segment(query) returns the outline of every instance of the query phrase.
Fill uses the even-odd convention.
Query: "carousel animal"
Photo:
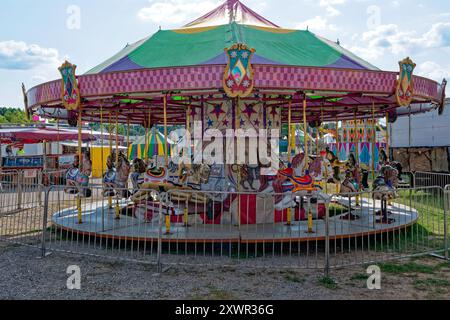
[[[146,170],[146,166],[144,161],[139,158],[137,158],[133,160],[132,167],[132,171],[130,175],[131,180],[133,188],[133,194],[137,192],[140,186],[144,181],[144,174]]]
[[[92,193],[92,190],[88,188],[89,182],[89,177],[92,172],[92,164],[89,152],[85,151],[82,156],[81,170],[80,167],[79,155],[75,156],[73,165],[66,173],[66,184],[67,186],[64,190],[66,193],[79,195],[83,197],[91,197]]]
[[[397,196],[396,189],[398,186],[398,173],[397,169],[389,165],[385,165],[381,168],[380,173],[373,183],[373,200],[381,200],[381,210],[375,214],[382,216],[380,222],[383,223],[391,223],[395,221],[394,219],[387,218],[390,213],[388,210],[388,201],[393,199]]]
[[[280,210],[297,206],[296,199],[292,194],[301,193],[309,193],[317,190],[317,188],[314,184],[314,179],[308,172],[303,176],[299,177],[294,175],[294,169],[291,167],[289,167],[284,169],[280,169],[277,174],[275,179],[272,183],[273,189],[275,193],[274,201],[275,203],[275,209]]]
[[[403,168],[400,162],[394,161],[390,161],[384,149],[380,149],[379,164],[380,168],[382,168],[384,166],[389,166],[393,167],[397,170],[398,174],[397,176],[398,182],[402,182]]]
[[[129,198],[128,183],[128,179],[130,171],[130,164],[128,160],[121,150],[117,156],[115,150],[107,157],[107,172],[104,174],[103,179],[105,186],[104,196],[110,196],[119,195],[123,198]]]
[[[333,182],[333,168],[332,168],[330,163],[326,157],[326,151],[322,151],[320,157],[316,157],[313,161],[310,162],[309,166],[309,170],[310,174],[314,177],[316,182],[317,182],[321,185],[325,184],[323,183]]]
[[[360,167],[353,153],[351,153],[348,160],[345,165],[345,177],[341,184],[340,189],[340,193],[344,196],[348,196],[349,200],[353,197],[357,198],[356,199],[356,206],[360,205],[359,204],[359,195],[354,195],[363,189],[363,175]],[[349,213],[341,217],[341,219],[345,219],[354,220],[359,219],[359,216],[353,214],[351,204],[349,207]]]
[[[304,153],[299,153],[292,158],[291,163],[291,167],[293,168],[295,176],[301,176],[306,172],[304,172],[306,164],[306,158]]]
[[[342,168],[345,168],[346,164],[347,163],[343,161],[339,161],[339,160],[335,154],[327,147],[326,150],[326,157],[327,159],[330,163],[333,171],[332,178],[330,182],[338,184],[341,182],[341,175],[340,173]]]

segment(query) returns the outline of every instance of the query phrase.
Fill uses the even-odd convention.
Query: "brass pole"
[[[164,152],[165,166],[166,170],[168,167],[168,149],[167,130],[167,97],[168,96],[164,95],[163,100],[163,105],[164,125],[164,130],[165,148]],[[167,214],[165,217],[166,234],[170,234],[170,215]]]
[[[292,101],[293,100],[289,101],[288,112],[288,162],[291,163],[291,157],[292,149],[291,142],[292,144],[291,138],[292,140],[291,123],[291,111]]]
[[[101,175],[103,178],[104,172],[104,146],[103,127],[103,107],[101,103],[100,108],[100,121],[101,139]],[[102,182],[103,184],[103,180],[102,178]]]
[[[340,141],[339,130],[338,121],[336,117],[336,158],[339,163],[339,145]],[[337,195],[339,192],[339,183],[340,182],[336,181],[335,186],[335,191]]]
[[[168,139],[167,134],[168,136],[167,127],[167,97],[165,94],[163,99],[164,105],[164,129],[165,147],[164,153],[165,161],[165,166],[167,169],[168,165]]]
[[[375,156],[376,138],[375,119],[375,104],[373,100],[372,103],[372,178],[374,181],[375,177]]]
[[[128,116],[127,118],[127,156],[128,160],[130,158],[129,155],[130,139],[130,120]]]
[[[112,138],[112,125],[111,112],[109,112],[109,125],[108,129],[109,133],[109,150],[110,148],[109,157],[112,162],[113,151]],[[110,194],[108,197],[108,204],[110,209],[112,209],[112,197]]]
[[[118,118],[119,113],[120,112],[116,111],[116,126],[115,124],[116,130],[115,130],[116,135],[115,139],[116,147],[115,160],[116,166],[117,166],[119,162],[119,144],[118,140],[119,130],[119,123]],[[116,219],[118,220],[120,219],[119,200],[120,192],[117,192],[116,190],[116,204],[115,209]],[[118,168],[116,167],[116,173],[117,175],[117,170]]]
[[[291,125],[292,115],[291,110],[292,104],[292,100],[289,101],[288,110],[288,160],[289,164],[291,164],[292,156],[292,134]],[[287,219],[286,217],[287,223],[286,223],[289,227],[291,224],[291,219],[292,221],[291,214],[291,209],[289,206],[287,209]]]
[[[241,197],[239,193],[240,189],[239,187],[240,185],[240,167],[238,163],[237,164],[238,171],[237,174],[237,183],[236,187],[238,194],[238,225],[240,228],[241,224]],[[238,96],[235,100],[236,106],[236,130],[240,129],[240,113],[239,98]],[[236,151],[239,152],[239,140],[236,136]]]
[[[390,158],[390,141],[389,124],[389,114],[390,113],[386,112],[386,152],[388,162]]]
[[[82,109],[80,105],[80,109],[78,115],[78,167],[80,174],[82,171]],[[81,196],[78,192],[77,199],[78,224],[82,224],[82,215],[81,200]]]
[[[306,113],[307,103],[306,99],[306,95],[305,94],[303,101],[303,116],[304,136],[304,140],[305,160],[305,167],[307,167],[309,163],[308,141],[308,130]]]

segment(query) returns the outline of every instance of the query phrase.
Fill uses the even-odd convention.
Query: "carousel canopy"
[[[63,141],[78,140],[78,133],[64,130],[60,130],[45,128],[10,128],[6,129],[0,129],[0,137],[1,143],[7,143],[18,142],[28,144],[40,143],[44,141],[50,142]],[[92,141],[96,138],[87,133],[82,133],[82,141]]]
[[[226,3],[199,19],[180,29],[170,30],[160,30],[152,36],[127,46],[121,51],[111,58],[86,73],[91,74],[140,69],[170,67],[227,64],[227,57],[223,49],[229,47],[235,43],[245,43],[248,47],[257,49],[253,57],[253,64],[270,65],[282,65],[355,69],[362,70],[379,70],[374,66],[353,54],[334,42],[324,39],[306,30],[293,30],[280,28],[256,14],[238,1],[232,1]],[[239,9],[230,23],[225,10],[232,3]]]
[[[141,124],[147,127],[163,122],[165,117],[168,124],[185,124],[188,105],[197,108],[231,100],[226,92],[224,76],[229,58],[224,49],[240,43],[255,51],[250,60],[253,78],[252,92],[241,99],[245,103],[264,103],[266,107],[277,106],[282,107],[282,123],[288,122],[287,106],[292,105],[292,122],[302,122],[302,101],[307,100],[307,121],[334,121],[383,117],[389,112],[391,120],[404,114],[425,112],[438,106],[442,108],[445,95],[445,85],[410,73],[408,82],[401,83],[404,91],[409,85],[411,90],[409,106],[399,106],[397,98],[399,77],[405,78],[405,72],[392,72],[382,71],[332,41],[327,40],[307,30],[283,29],[253,11],[237,0],[227,0],[223,5],[180,28],[172,30],[160,30],[153,35],[127,46],[111,58],[90,70],[86,74],[76,77],[80,91],[73,103],[79,98],[83,121],[100,121],[100,113],[112,115],[112,121],[124,123]],[[77,111],[67,107],[67,101],[63,103],[60,79],[36,86],[28,91],[25,99],[28,110],[32,112],[38,111],[42,117],[76,120]],[[163,104],[168,108],[164,117]]]

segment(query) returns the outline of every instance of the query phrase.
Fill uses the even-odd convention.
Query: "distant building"
[[[400,161],[406,170],[413,171],[449,172],[450,168],[449,158],[450,146],[450,97],[445,102],[445,107],[442,115],[439,115],[437,110],[411,116],[410,120],[408,116],[399,118],[390,128],[390,144],[393,152],[393,156],[396,161]]]

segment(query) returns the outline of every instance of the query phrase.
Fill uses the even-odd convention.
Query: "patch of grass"
[[[338,288],[336,281],[332,278],[328,277],[323,277],[318,279],[318,284],[328,289],[334,290]]]
[[[291,282],[300,283],[304,283],[305,281],[305,279],[297,276],[298,275],[292,274],[287,273],[285,274],[284,275],[284,279]]]
[[[362,273],[357,273],[353,275],[352,276],[350,279],[351,280],[364,281],[362,280],[366,281],[370,275]]]
[[[340,204],[336,203],[331,203],[329,206],[329,213],[330,217],[337,216],[338,216],[347,212],[348,212],[348,208]]]
[[[436,269],[435,267],[427,265],[419,264],[415,262],[409,262],[407,263],[402,264],[390,263],[384,263],[379,265],[380,268],[382,272],[394,274],[413,273],[418,273],[431,274],[435,273]]]
[[[446,279],[433,278],[430,278],[426,279],[421,279],[415,280],[413,284],[416,289],[422,290],[426,290],[438,288],[450,288],[450,281]]]
[[[231,300],[235,299],[235,298],[232,293],[229,292],[221,289],[215,288],[211,288],[210,290],[209,288],[209,293],[207,297],[205,297],[209,300]]]

